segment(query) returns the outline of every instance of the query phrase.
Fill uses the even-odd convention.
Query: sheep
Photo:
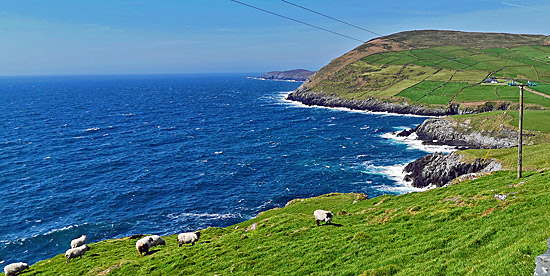
[[[82,235],[82,236],[76,239],[73,239],[71,242],[71,248],[76,248],[85,244],[86,244],[87,240],[87,236],[86,235]]]
[[[146,256],[151,246],[152,241],[153,243],[153,238],[150,236],[148,236],[141,239],[136,242],[136,247],[141,257],[143,252]]]
[[[16,275],[24,270],[29,269],[29,268],[28,264],[21,262],[17,262],[19,263],[13,263],[8,265],[4,267],[4,270],[5,276],[12,276]]]
[[[150,244],[151,248],[153,246],[162,245],[166,245],[165,240],[161,238],[161,237],[157,235],[154,235],[149,237],[153,238],[152,239],[151,246]]]
[[[319,221],[324,221],[327,223],[325,224],[330,224],[333,218],[333,214],[329,211],[321,210],[315,210],[314,213],[314,215],[317,226],[319,226]]]
[[[82,255],[84,255],[86,251],[87,251],[91,248],[87,247],[89,246],[85,244],[78,247],[69,249],[66,251],[65,255],[66,259],[67,257],[66,264],[69,263],[70,259],[72,259],[78,257],[82,258]]]
[[[198,231],[196,232],[181,233],[178,235],[178,239],[179,247],[180,247],[184,244],[192,243],[192,246],[197,242],[200,236],[200,232]]]

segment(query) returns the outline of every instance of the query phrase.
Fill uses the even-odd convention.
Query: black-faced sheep
[[[162,245],[166,245],[165,240],[161,238],[161,237],[157,235],[152,235],[154,236],[149,236],[152,238],[151,245],[150,244],[151,248],[153,246]]]
[[[315,210],[314,213],[314,215],[317,226],[319,226],[319,222],[322,221],[326,222],[326,224],[330,224],[333,218],[333,214],[329,211],[321,210]]]
[[[148,236],[141,239],[136,242],[136,247],[141,257],[143,253],[147,254],[151,246],[153,239],[151,236]]]
[[[26,263],[20,262],[16,263],[13,263],[8,265],[4,267],[4,270],[5,276],[12,276],[16,275],[24,270],[29,269],[29,267]]]
[[[87,240],[87,236],[86,235],[82,235],[82,236],[76,239],[73,239],[71,242],[71,248],[75,248],[83,245],[86,244]]]
[[[180,248],[183,244],[187,244],[190,243],[193,245],[197,242],[200,236],[200,232],[196,232],[180,233],[178,236],[178,240],[179,246]]]
[[[67,258],[66,262],[67,264],[70,260],[71,259],[78,257],[81,259],[85,252],[89,250],[90,248],[85,244],[78,247],[69,249],[66,251],[65,256]]]

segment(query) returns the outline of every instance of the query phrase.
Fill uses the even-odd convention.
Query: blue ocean
[[[224,227],[252,218],[262,211],[283,206],[292,199],[316,196],[332,192],[363,192],[372,197],[387,193],[398,194],[413,190],[396,181],[403,164],[427,154],[421,150],[388,138],[384,134],[421,123],[426,117],[402,116],[312,107],[286,101],[284,96],[298,87],[301,83],[257,80],[245,77],[255,74],[227,75],[87,76],[0,77],[0,188],[2,192],[0,210],[0,264],[21,261],[31,264],[66,251],[72,239],[86,233],[89,243],[143,233],[165,235],[217,226]]]

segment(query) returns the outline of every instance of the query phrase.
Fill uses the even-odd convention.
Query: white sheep
[[[87,247],[89,246],[85,244],[78,247],[69,249],[66,251],[65,256],[67,258],[66,262],[67,264],[70,260],[71,259],[78,257],[82,258],[82,257],[85,253],[87,251],[91,248]]]
[[[152,241],[153,243],[153,238],[150,236],[148,236],[141,239],[136,242],[136,247],[141,257],[143,252],[146,256],[151,246]]]
[[[87,240],[87,236],[86,235],[82,235],[82,236],[76,239],[73,239],[71,242],[71,248],[76,248],[85,244],[86,244]]]
[[[4,267],[4,270],[5,276],[13,276],[23,271],[24,270],[29,269],[29,267],[26,263],[20,262],[16,263],[13,263],[8,265]]]
[[[200,232],[196,232],[181,233],[178,235],[178,239],[179,247],[180,247],[184,244],[192,243],[193,246],[198,240],[200,236]]]
[[[161,237],[157,235],[154,235],[149,237],[153,238],[152,239],[151,246],[150,244],[151,248],[153,246],[162,245],[166,245],[165,240],[161,238]]]
[[[321,210],[315,210],[314,213],[314,215],[317,226],[319,226],[319,221],[323,221],[327,223],[325,224],[330,224],[333,218],[333,214],[329,211]]]

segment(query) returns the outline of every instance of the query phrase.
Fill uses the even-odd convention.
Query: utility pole
[[[520,88],[520,96],[519,117],[519,124],[518,145],[518,154],[517,173],[517,177],[519,180],[522,176],[522,139],[523,119],[523,94],[524,86],[525,85],[522,84],[518,85]]]
[[[527,81],[527,84],[521,83],[517,83],[513,80],[507,84],[509,85],[507,86],[519,86],[520,90],[520,94],[519,117],[519,123],[518,146],[518,152],[517,173],[517,177],[519,180],[522,176],[522,141],[523,119],[523,113],[524,105],[523,98],[524,86],[537,86],[536,82]]]

